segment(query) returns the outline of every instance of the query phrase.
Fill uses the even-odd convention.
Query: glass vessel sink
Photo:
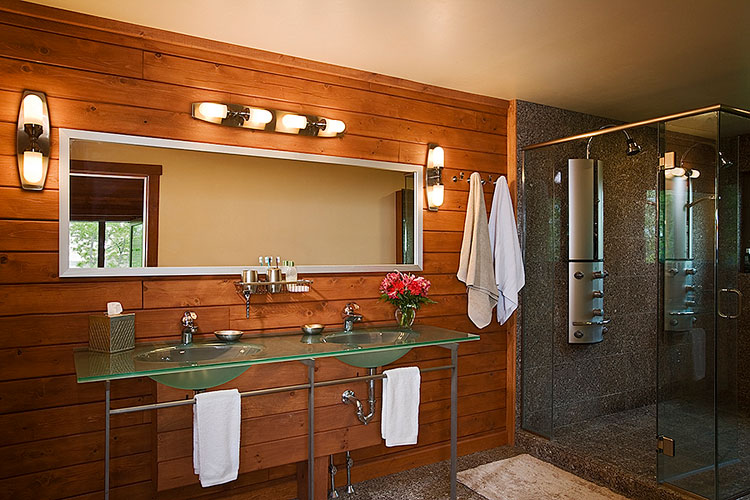
[[[363,329],[365,330],[342,331],[323,336],[321,340],[325,343],[344,344],[347,350],[357,350],[365,347],[372,348],[382,345],[383,349],[374,349],[358,354],[349,354],[335,357],[343,362],[352,366],[366,368],[373,368],[389,364],[401,358],[410,351],[411,347],[392,349],[393,346],[416,344],[419,335],[416,331],[404,329]]]
[[[258,345],[250,344],[203,343],[199,344],[178,345],[157,348],[132,357],[137,369],[147,369],[153,365],[157,368],[161,365],[178,366],[199,366],[207,362],[218,363],[231,362],[260,352],[264,348]],[[227,382],[235,378],[248,369],[249,365],[222,367],[162,374],[156,374],[149,376],[154,380],[165,385],[176,388],[193,390],[211,388]]]

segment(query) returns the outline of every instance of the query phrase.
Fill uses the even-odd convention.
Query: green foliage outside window
[[[143,267],[143,225],[141,221],[131,222],[122,222],[108,221],[104,223],[105,229],[104,238],[104,267],[112,268]],[[99,249],[99,231],[100,223],[95,221],[70,221],[70,243],[71,257],[77,256],[76,266],[82,268],[94,268],[98,267]]]

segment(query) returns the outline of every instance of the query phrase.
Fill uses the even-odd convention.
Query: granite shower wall
[[[605,282],[604,310],[612,320],[603,343],[588,345],[568,345],[567,339],[568,293],[567,158],[585,158],[586,140],[526,152],[525,183],[519,194],[520,219],[525,218],[525,252],[527,279],[523,301],[523,338],[518,373],[522,375],[520,393],[524,428],[551,436],[554,428],[601,415],[641,406],[655,402],[657,303],[656,219],[655,197],[658,160],[656,128],[643,127],[630,133],[644,149],[640,156],[625,156],[625,136],[619,132],[598,137],[592,141],[591,158],[604,160],[604,267],[611,273]],[[608,119],[522,101],[517,101],[517,142],[520,147],[543,141],[590,131],[614,122]],[[519,174],[522,159],[519,149]]]

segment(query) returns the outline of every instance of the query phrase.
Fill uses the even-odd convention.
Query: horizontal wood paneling
[[[428,143],[438,143],[446,150],[446,201],[440,212],[424,212],[424,273],[432,282],[432,296],[438,303],[421,308],[417,322],[478,333],[482,340],[459,347],[459,450],[464,453],[502,444],[507,438],[507,327],[494,324],[480,331],[467,320],[465,287],[456,278],[469,183],[450,179],[479,170],[485,179],[507,173],[507,102],[302,59],[198,39],[8,0],[0,8],[0,428],[10,431],[0,434],[0,491],[9,498],[101,498],[104,409],[103,383],[79,384],[75,381],[72,348],[86,345],[88,314],[102,312],[107,301],[117,300],[136,315],[137,339],[177,339],[184,309],[197,310],[200,336],[217,329],[238,328],[264,334],[293,329],[312,320],[340,329],[342,307],[353,299],[361,305],[366,325],[385,325],[393,322],[393,307],[378,299],[379,274],[317,276],[311,293],[253,297],[249,319],[229,277],[94,279],[62,279],[58,278],[58,140],[61,127],[408,163],[424,165]],[[190,440],[192,412],[189,406],[113,417],[112,498],[278,499],[296,497],[296,461],[306,460],[307,393],[297,392],[243,399],[242,472],[237,482],[202,490],[192,472]],[[433,372],[423,376],[420,441],[417,446],[386,450],[381,444],[377,420],[366,428],[357,422],[351,408],[340,403],[341,385],[316,390],[317,452],[321,455],[352,449],[356,458],[355,481],[447,458],[449,373]],[[196,121],[190,117],[190,103],[205,100],[227,101],[318,114],[346,121],[347,135],[333,140],[235,130]],[[47,93],[51,119],[51,160],[45,191],[29,193],[18,188],[15,137],[19,101],[24,88]],[[305,382],[307,370],[299,363],[255,366],[225,386],[244,390]],[[112,382],[114,407],[192,396],[191,392],[168,388],[144,378]],[[415,348],[393,366],[439,366],[449,363],[449,352],[440,348]],[[323,380],[366,373],[332,358],[318,361],[316,377]],[[494,186],[487,184],[483,187],[488,207]],[[364,396],[366,383],[347,386]]]
[[[43,37],[35,30],[3,25],[0,31],[0,52],[6,57],[11,57],[29,61],[41,62],[55,65],[85,69],[116,75],[136,77],[142,77],[142,55],[141,51],[109,44],[105,44],[79,38],[46,33]]]
[[[51,221],[0,220],[0,251],[52,251],[56,252],[58,248],[58,221]]]

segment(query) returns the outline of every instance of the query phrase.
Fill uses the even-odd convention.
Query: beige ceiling
[[[750,0],[295,0],[35,0],[42,4],[94,15],[375,72],[496,97],[522,99],[623,120],[642,119],[718,103],[750,109]]]

